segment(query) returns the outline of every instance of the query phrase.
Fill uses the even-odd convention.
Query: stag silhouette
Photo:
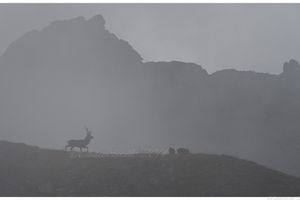
[[[87,152],[89,151],[88,146],[87,146],[94,137],[91,135],[91,131],[89,131],[87,127],[84,127],[86,131],[86,137],[84,139],[80,140],[70,140],[68,141],[68,145],[65,146],[65,150],[67,151],[68,147],[69,147],[71,151],[72,151],[74,147],[80,148],[81,153],[83,148],[87,150]]]

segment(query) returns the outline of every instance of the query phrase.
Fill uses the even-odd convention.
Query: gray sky
[[[97,14],[102,14],[106,20],[107,28],[119,37],[128,41],[141,55],[145,61],[176,60],[194,62],[201,65],[210,73],[225,68],[234,68],[244,70],[253,70],[262,72],[277,73],[282,72],[282,63],[292,58],[300,60],[300,29],[299,25],[300,17],[300,5],[292,4],[216,4],[67,4],[5,4],[1,4],[0,9],[0,53],[2,54],[10,43],[26,32],[32,29],[41,29],[52,21],[71,18],[78,16],[90,17]]]

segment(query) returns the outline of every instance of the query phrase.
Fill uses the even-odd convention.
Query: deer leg
[[[89,148],[87,146],[86,148],[87,152],[89,152]]]

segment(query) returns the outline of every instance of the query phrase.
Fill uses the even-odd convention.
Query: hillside
[[[255,163],[223,155],[214,155],[202,154],[174,156],[146,157],[136,155],[129,157],[98,157],[94,154],[82,154],[80,158],[72,156],[68,152],[53,150],[47,150],[21,144],[0,141],[0,156],[2,161],[0,167],[0,196],[300,196],[300,179],[267,168]]]
[[[257,162],[274,169],[300,177],[300,162],[299,158],[300,146],[300,64],[295,60],[283,61],[283,72],[277,75],[230,69],[218,71],[212,74],[207,73],[204,66],[179,61],[163,62],[144,62],[142,56],[126,41],[107,30],[104,18],[100,14],[88,19],[81,17],[53,22],[39,30],[32,30],[15,40],[0,57],[0,92],[1,96],[0,115],[1,140],[20,141],[30,144],[36,144],[44,148],[61,149],[69,139],[82,137],[82,129],[85,124],[91,129],[95,138],[90,145],[91,149],[98,152],[126,152],[131,149],[144,148],[164,148],[170,146],[178,147],[182,146],[190,148],[192,152],[204,152],[212,154],[226,154]]]

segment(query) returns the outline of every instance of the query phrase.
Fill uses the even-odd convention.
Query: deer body
[[[86,149],[88,153],[88,146],[87,146],[90,142],[92,138],[93,140],[93,136],[92,136],[90,131],[86,128],[85,128],[87,133],[86,137],[84,139],[80,140],[70,140],[68,141],[68,145],[65,146],[65,150],[69,149],[67,148],[69,147],[71,151],[72,151],[74,147],[80,148],[80,151],[82,151],[82,149]]]

